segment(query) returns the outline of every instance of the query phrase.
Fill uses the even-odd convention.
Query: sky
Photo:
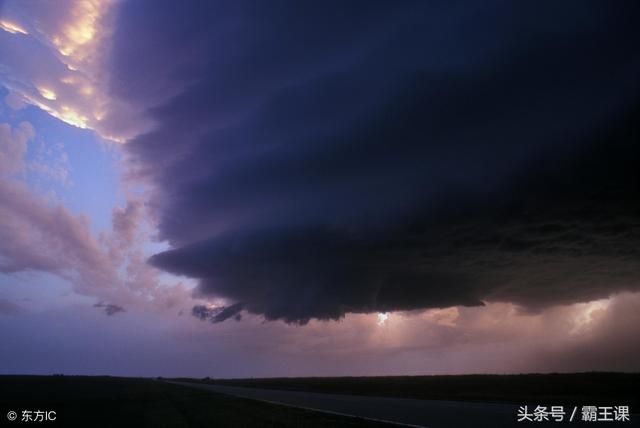
[[[631,1],[506,2],[280,1],[60,0],[0,1],[0,373],[228,377],[620,371],[640,371],[640,145],[640,53],[637,48],[639,5]]]

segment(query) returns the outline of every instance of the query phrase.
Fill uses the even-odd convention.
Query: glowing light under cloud
[[[378,313],[377,318],[378,318],[377,322],[378,326],[383,326],[387,321],[389,317],[389,313]]]
[[[574,326],[570,333],[574,334],[579,333],[590,326],[597,318],[598,314],[607,309],[611,302],[611,299],[601,299],[586,303],[576,304],[578,308],[578,312],[574,319]]]

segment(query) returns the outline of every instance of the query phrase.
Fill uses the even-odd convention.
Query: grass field
[[[182,379],[182,380],[241,386],[333,393],[427,399],[514,403],[519,404],[533,403],[559,405],[629,405],[636,412],[640,407],[640,373],[614,373],[594,372],[592,373],[558,374],[490,375],[414,376],[380,377],[269,378],[261,379]]]
[[[149,379],[105,377],[59,376],[0,376],[0,426],[55,426],[111,427],[130,426],[155,428],[168,427],[349,427],[356,428],[373,426],[386,427],[386,424],[376,424],[369,421],[314,412],[222,395]],[[11,409],[20,415],[22,410],[55,410],[58,418],[55,422],[21,423],[19,419],[10,423],[5,417]]]
[[[9,422],[6,418],[7,411],[14,410],[20,415],[22,410],[56,410],[57,422],[42,424],[49,426],[113,427],[117,426],[164,427],[382,427],[388,426],[358,419],[331,415],[222,395],[151,379],[71,376],[0,376],[0,426],[27,426],[19,421]],[[305,378],[238,379],[234,380],[181,378],[175,380],[280,389],[363,395],[526,404],[530,403],[556,405],[630,405],[633,414],[640,408],[640,374],[606,373],[579,373],[573,374],[428,376]]]

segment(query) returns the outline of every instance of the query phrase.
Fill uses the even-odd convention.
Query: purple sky
[[[638,4],[603,2],[400,2],[192,1],[0,0],[0,334],[0,373],[60,373],[213,377],[533,372],[531,371],[640,370],[640,186],[638,132],[640,54],[636,48]]]

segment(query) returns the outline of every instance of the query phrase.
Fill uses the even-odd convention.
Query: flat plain
[[[504,375],[455,375],[409,376],[348,377],[263,378],[247,379],[195,379],[183,378],[175,380],[257,388],[386,397],[409,398],[431,400],[450,400],[494,403],[564,405],[628,405],[633,409],[640,409],[640,373],[598,372],[577,373],[526,374]]]
[[[153,379],[98,376],[0,376],[0,427],[37,425],[44,426],[122,427],[126,426],[155,428],[170,427],[294,427],[310,428],[330,426],[339,428],[384,427],[388,425],[360,419],[322,413],[239,398],[167,383]],[[22,410],[55,410],[56,422],[21,422]],[[18,413],[18,420],[11,422],[5,417],[10,410]]]

